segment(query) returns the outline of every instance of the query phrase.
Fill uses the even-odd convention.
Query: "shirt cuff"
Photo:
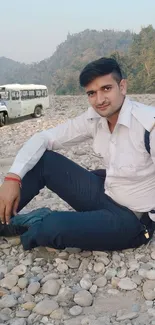
[[[23,165],[19,163],[20,164],[14,163],[16,164],[13,164],[8,172],[8,173],[12,173],[17,175],[22,179],[28,171],[25,165]]]

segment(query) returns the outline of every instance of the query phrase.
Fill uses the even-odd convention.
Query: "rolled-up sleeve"
[[[68,121],[53,128],[37,133],[30,138],[23,146],[18,153],[8,173],[12,173],[16,174],[22,178],[26,175],[25,174],[35,166],[46,150],[56,150],[65,148],[70,147],[88,139],[92,137],[92,131],[89,123],[87,117],[87,110],[86,112],[77,117],[73,119],[68,120]]]

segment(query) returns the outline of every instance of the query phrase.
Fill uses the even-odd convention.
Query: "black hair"
[[[115,59],[103,57],[99,59],[94,61],[93,61],[86,65],[80,74],[79,80],[81,88],[86,86],[95,79],[100,76],[109,75],[107,74],[112,74],[114,78],[119,84],[122,79],[122,73],[121,69],[119,65]]]

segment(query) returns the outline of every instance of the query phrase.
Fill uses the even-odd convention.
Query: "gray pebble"
[[[21,310],[16,312],[16,317],[22,318],[26,318],[30,315],[30,311],[26,310]]]
[[[80,306],[73,306],[69,311],[69,313],[73,316],[77,316],[81,314],[82,312],[82,307]]]
[[[33,302],[35,298],[34,297],[34,296],[28,293],[26,293],[23,298],[24,300],[24,302]]]
[[[36,282],[39,282],[40,280],[41,279],[37,276],[35,277],[33,277],[29,279],[29,284]]]
[[[0,301],[0,308],[4,308],[8,307],[9,308],[13,307],[17,304],[17,300],[15,299],[13,295],[6,295],[2,297]]]
[[[34,295],[39,291],[40,287],[40,283],[39,282],[35,282],[30,284],[29,285],[27,289],[27,290],[29,294]]]
[[[15,319],[13,319],[11,323],[11,325],[27,325],[26,322],[27,321],[23,318],[18,318],[20,319],[17,318]]]

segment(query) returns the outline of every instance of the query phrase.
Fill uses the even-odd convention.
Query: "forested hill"
[[[118,50],[122,53],[126,52],[131,44],[133,36],[129,31],[123,32],[117,32],[110,30],[97,31],[93,30],[86,30],[82,32],[72,35],[68,33],[66,41],[60,44],[53,55],[49,58],[40,62],[29,65],[19,63],[4,57],[0,57],[0,84],[17,82],[22,83],[42,83],[47,85],[50,89],[56,93],[74,92],[79,91],[77,79],[80,71],[83,67],[86,64],[90,61],[99,57],[109,55],[113,52]]]
[[[19,63],[6,58],[0,58],[0,84],[13,82],[26,83],[39,83],[46,84],[49,88],[50,92],[57,94],[79,94],[81,91],[78,81],[79,74],[82,68],[90,61],[103,56],[113,56],[121,63],[124,73],[128,76],[129,84],[129,91],[133,93],[141,93],[146,92],[151,93],[155,93],[155,31],[151,25],[142,29],[139,34],[134,34],[129,31],[121,32],[110,30],[104,30],[100,31],[92,30],[86,30],[80,33],[74,34],[68,34],[66,41],[59,45],[53,55],[49,58],[40,62],[29,65]]]

